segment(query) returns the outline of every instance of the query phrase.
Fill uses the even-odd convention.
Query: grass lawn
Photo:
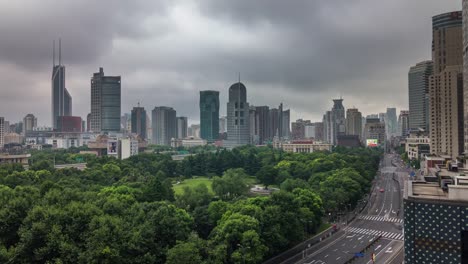
[[[201,183],[204,183],[208,188],[211,193],[213,193],[212,188],[212,180],[207,177],[195,177],[191,179],[187,179],[183,180],[180,184],[173,184],[173,189],[176,195],[177,194],[181,194],[183,191],[183,187],[186,186],[192,188],[196,186]]]

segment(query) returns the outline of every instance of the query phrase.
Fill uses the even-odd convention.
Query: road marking
[[[335,249],[332,251],[336,251],[335,252],[339,249]]]
[[[323,258],[327,258],[329,255],[328,254]]]
[[[387,253],[392,253],[393,251],[392,252],[392,247],[390,247],[384,252]]]
[[[339,257],[335,260],[338,260],[342,257]]]
[[[375,249],[376,250],[378,250],[381,246],[382,245],[378,245]]]

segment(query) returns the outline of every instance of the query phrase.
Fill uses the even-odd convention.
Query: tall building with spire
[[[58,127],[57,123],[58,117],[65,116],[72,116],[72,98],[65,86],[65,67],[62,63],[61,52],[61,38],[59,41],[58,64],[56,64],[55,57],[55,39],[53,45],[53,68],[51,82],[52,98],[51,103],[52,101],[52,125],[54,129],[57,129]]]
[[[229,100],[227,104],[227,140],[223,143],[227,147],[233,147],[250,144],[249,108],[249,104],[247,101],[247,93],[245,85],[239,81],[230,86],[229,91]]]

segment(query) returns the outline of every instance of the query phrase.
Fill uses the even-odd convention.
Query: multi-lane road
[[[403,214],[402,210],[403,182],[408,175],[408,171],[402,167],[397,155],[386,154],[381,162],[379,174],[374,182],[368,205],[348,226],[344,227],[331,238],[328,240],[333,240],[314,252],[309,252],[305,253],[306,257],[298,263],[305,264],[343,263],[347,261],[357,253],[362,252],[364,248],[378,237],[382,237],[364,252],[364,256],[357,259],[352,263],[372,263],[371,257],[374,253],[376,258],[375,263],[401,263],[403,260],[403,222],[402,218]]]

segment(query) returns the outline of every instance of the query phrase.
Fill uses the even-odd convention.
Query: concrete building
[[[22,135],[15,133],[6,133],[4,137],[4,143],[5,145],[10,144],[23,144],[24,142],[25,137]]]
[[[227,132],[227,117],[224,116],[219,118],[219,134],[222,134]]]
[[[305,125],[304,130],[304,139],[315,139],[316,133],[315,123],[313,123]]]
[[[200,130],[201,138],[205,139],[209,142],[213,142],[219,138],[219,109],[220,105],[219,100],[219,91],[207,90],[205,91],[200,91],[200,99],[199,103],[200,111]]]
[[[177,117],[177,137],[178,139],[182,139],[187,137],[188,125],[188,119],[189,118],[181,116],[183,117]],[[200,132],[201,134],[201,130],[200,128]]]
[[[332,144],[336,141],[333,141],[336,139],[334,138],[335,132],[335,123],[333,117],[333,115],[331,111],[328,111],[324,114],[322,124],[323,122],[323,136],[324,142],[326,142]]]
[[[387,110],[385,116],[385,124],[387,136],[387,138],[390,138],[398,135],[398,125],[396,112],[396,108],[387,108]]]
[[[147,138],[147,115],[146,111],[144,107],[140,107],[140,105],[138,102],[138,106],[133,108],[131,111],[130,120],[130,129],[131,133],[138,135],[141,139],[146,140]],[[128,116],[123,125],[127,126],[128,122]],[[126,127],[123,129],[128,131],[128,127]]]
[[[153,144],[170,146],[172,138],[177,138],[177,126],[176,111],[170,107],[162,106],[160,107],[155,107],[152,113]]]
[[[199,146],[203,146],[207,145],[208,141],[204,139],[191,137],[186,137],[188,138],[180,139],[172,139],[171,143],[171,147],[178,148],[176,147],[180,147],[189,148]]]
[[[120,122],[121,132],[125,134],[132,133],[132,118],[131,113],[124,113],[121,117]]]
[[[61,117],[57,117],[57,127],[55,131],[60,132],[73,132],[77,133],[84,132],[81,130],[82,126],[82,121],[81,117],[73,116],[59,116]]]
[[[28,165],[29,163],[29,159],[31,156],[31,154],[10,155],[8,154],[0,154],[0,164],[17,164]]]
[[[454,158],[458,157],[463,151],[463,82],[462,78],[463,56],[462,23],[462,11],[457,12],[450,12],[432,17],[433,31],[433,46],[432,53],[434,64],[434,72],[429,79],[429,104],[431,149],[431,153],[437,155],[449,155]]]
[[[282,111],[282,138],[285,139],[289,139],[290,137],[290,109],[289,109]]]
[[[50,145],[51,145],[53,149],[68,149],[72,147],[79,147],[83,146],[82,141],[80,141],[80,138],[76,137],[51,137],[45,139],[45,144]]]
[[[357,138],[362,138],[362,132],[363,128],[362,123],[362,115],[357,108],[348,108],[346,112],[346,134],[349,135],[356,135],[359,137]]]
[[[119,132],[121,129],[120,123],[121,113],[121,76],[105,76],[102,66],[100,67],[98,72],[93,74],[91,81],[91,118],[90,127],[92,132]]]
[[[229,87],[229,100],[227,104],[227,141],[226,139],[223,146],[230,148],[238,146],[250,144],[249,108],[249,104],[247,101],[247,94],[246,87],[241,82],[237,82]]]
[[[324,141],[323,132],[323,123],[321,122],[315,122],[314,121],[313,126],[315,129],[315,133],[314,131],[315,137],[313,138],[317,141],[323,142]]]
[[[138,155],[139,151],[139,145],[138,140],[127,138],[122,138],[119,140],[120,150],[119,155],[119,159],[126,159],[132,156],[137,155]]]
[[[58,65],[55,64],[55,42],[54,40],[53,55],[53,68],[51,80],[52,90],[52,96],[51,100],[52,104],[52,124],[54,129],[58,128],[57,127],[57,118],[61,116],[68,116],[72,115],[72,98],[65,86],[65,67],[62,63],[61,58],[61,41],[59,38],[59,44]]]
[[[430,139],[426,132],[414,130],[412,130],[409,134],[405,141],[405,151],[407,154],[409,159],[419,159],[421,160],[426,156],[430,154]]]
[[[368,140],[377,140],[377,144],[380,146],[384,146],[386,139],[386,134],[385,123],[381,122],[380,119],[376,118],[367,118],[364,130],[363,137],[363,144],[367,145]]]
[[[409,127],[409,119],[410,115],[408,110],[401,110],[398,119],[398,127],[399,127],[398,131],[398,135],[401,136],[406,137],[408,134],[410,128]]]
[[[5,143],[4,139],[5,133],[5,122],[4,117],[0,117],[0,149],[2,149],[3,148]]]
[[[310,140],[304,140],[300,141],[293,141],[289,143],[285,143],[279,142],[273,145],[276,149],[277,148],[281,149],[286,152],[299,153],[310,153],[320,151],[331,151],[332,149],[332,145],[326,143],[314,142]]]
[[[259,145],[259,137],[256,132],[256,127],[258,126],[256,122],[256,107],[251,105],[249,108],[249,125],[250,123],[249,130],[250,140],[250,144],[255,145]]]
[[[291,136],[292,140],[303,140],[306,138],[305,131],[306,126],[311,125],[313,124],[308,120],[299,119],[295,121],[297,122],[292,122],[291,127],[292,128],[291,132]],[[315,130],[314,133],[315,135]]]
[[[279,137],[279,133],[280,126],[279,121],[280,111],[276,108],[273,108],[269,109],[269,139],[272,140],[276,137],[280,138]]]
[[[403,202],[404,206],[404,249],[405,263],[415,264],[420,263],[468,263],[468,220],[468,181],[468,177],[464,176],[468,172],[464,169],[459,168],[457,164],[449,164],[449,167],[441,166],[437,172],[435,182],[419,181],[405,181]]]
[[[429,78],[433,73],[433,61],[424,61],[418,63],[410,68],[408,75],[409,116],[409,129],[424,129],[425,131],[429,131]]]
[[[269,107],[267,106],[257,106],[255,109],[255,133],[258,137],[258,144],[263,145],[270,141],[269,126]]]
[[[34,130],[33,129],[37,127],[37,118],[32,114],[27,114],[23,119],[23,135],[25,135],[29,132]]]
[[[200,138],[200,125],[198,124],[192,124],[188,129],[188,135],[189,137]]]
[[[345,135],[346,133],[346,126],[345,109],[343,105],[343,99],[339,98],[341,99],[333,99],[334,104],[332,110],[333,117],[334,121],[334,125],[335,127],[333,137],[332,144],[336,144],[337,142],[337,137],[340,135]]]

